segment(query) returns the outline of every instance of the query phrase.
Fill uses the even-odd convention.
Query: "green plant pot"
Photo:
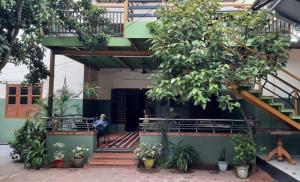
[[[143,161],[144,163],[144,165],[146,169],[150,169],[153,168],[155,160],[153,159],[147,159]]]

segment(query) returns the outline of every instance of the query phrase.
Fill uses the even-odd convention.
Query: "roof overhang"
[[[280,16],[284,19],[290,22],[300,25],[300,0],[256,0],[251,9],[255,11],[265,6],[268,6],[271,10],[275,10],[278,14]]]

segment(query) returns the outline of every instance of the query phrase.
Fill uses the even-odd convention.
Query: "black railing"
[[[270,74],[273,78],[279,81],[287,87],[287,88],[284,87],[284,88],[270,81],[268,77],[260,78],[259,79],[255,78],[253,88],[254,88],[256,84],[259,85],[261,85],[261,89],[264,90],[266,90],[271,93],[278,97],[281,100],[288,104],[291,108],[295,109],[295,100],[299,100],[300,97],[299,96],[300,90],[286,81],[274,74]],[[276,89],[280,90],[280,92],[284,94],[284,96],[277,91],[276,92],[270,88],[268,87],[271,86]],[[287,89],[288,87],[290,90]]]
[[[43,118],[46,122],[46,127],[48,131],[93,131],[95,130],[93,122],[93,118],[75,117],[52,117],[50,118],[46,117],[48,118]]]
[[[109,31],[112,35],[117,36],[122,36],[124,28],[124,12],[122,11],[107,11],[101,15],[109,21]],[[71,36],[75,36],[75,31],[69,27],[63,24],[58,24],[54,26],[53,26],[49,34],[51,36],[64,36],[62,37]],[[83,22],[85,21],[81,13],[79,12],[70,12],[70,14],[69,15],[74,17],[77,21],[82,23]],[[104,26],[102,25],[98,25],[94,27],[91,27],[92,31],[97,32],[103,30]]]
[[[149,132],[160,132],[163,130],[167,132],[193,132],[197,133],[201,132],[224,133],[235,133],[246,132],[248,128],[246,120],[234,119],[178,119],[156,118],[138,118],[143,122],[139,124],[140,131]],[[249,120],[250,126],[254,129],[258,126],[259,122],[255,120]]]

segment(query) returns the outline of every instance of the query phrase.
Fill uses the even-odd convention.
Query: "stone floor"
[[[280,170],[284,172],[290,176],[291,176],[299,181],[300,181],[300,156],[298,155],[293,155],[295,156],[291,156],[295,159],[296,163],[296,165],[290,165],[286,160],[281,162],[277,160],[276,160],[275,156],[271,161],[267,161],[267,162]],[[265,155],[260,155],[259,157],[263,159],[265,158]]]
[[[138,181],[147,182],[243,182],[247,181],[260,182],[271,182],[272,180],[266,173],[259,171],[249,179],[245,180],[238,179],[232,171],[229,171],[225,173],[219,173],[215,171],[197,170],[192,171],[186,174],[179,173],[173,170],[160,170],[156,169],[150,170],[143,170],[135,168],[121,167],[105,167],[93,168],[71,169],[73,168],[65,169],[57,169],[53,168],[37,170],[24,169],[22,164],[15,163],[9,160],[9,146],[0,145],[0,181],[11,182],[70,182],[84,181],[91,182],[97,181],[110,182],[140,182]]]

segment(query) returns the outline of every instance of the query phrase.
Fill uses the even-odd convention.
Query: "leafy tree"
[[[28,82],[33,83],[37,83],[40,79],[44,79],[47,77],[48,73],[46,66],[42,61],[45,50],[41,45],[42,38],[50,29],[55,24],[63,24],[78,35],[79,39],[86,45],[95,47],[100,45],[103,46],[109,33],[108,25],[109,21],[102,15],[106,12],[102,9],[92,5],[92,0],[81,0],[77,1],[69,0],[0,0],[0,71],[10,62],[17,65],[24,64],[28,67],[30,72],[26,76]]]
[[[217,0],[194,0],[180,1],[172,0],[167,2],[169,4],[160,10],[158,15],[159,21],[155,22],[150,25],[154,34],[151,49],[156,57],[161,60],[159,67],[158,73],[152,75],[152,79],[154,87],[148,92],[148,96],[157,100],[168,99],[172,99],[182,103],[192,100],[195,105],[199,105],[205,108],[207,103],[211,101],[212,96],[216,96],[220,108],[231,110],[241,105],[232,96],[230,90],[230,86],[234,84],[238,86],[247,82],[255,77],[262,77],[275,72],[286,65],[288,55],[287,50],[289,43],[282,32],[274,32],[270,33],[265,31],[270,21],[272,15],[266,10],[255,12],[241,11],[237,12],[219,13],[220,5]]]

